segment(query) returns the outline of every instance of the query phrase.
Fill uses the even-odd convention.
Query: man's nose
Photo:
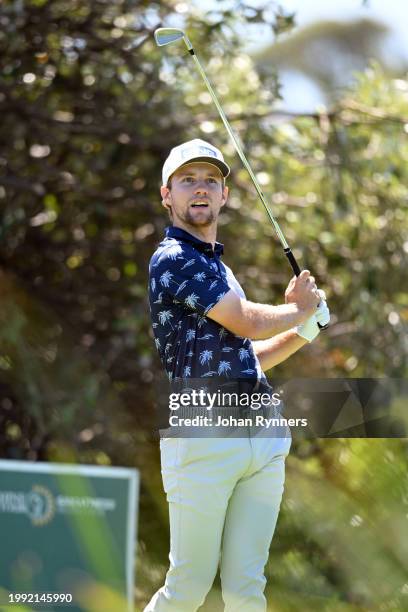
[[[206,183],[204,179],[202,180],[197,180],[195,187],[195,193],[200,193],[200,194],[209,192],[208,191],[208,188]]]

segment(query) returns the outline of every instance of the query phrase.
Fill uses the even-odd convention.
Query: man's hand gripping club
[[[319,324],[323,326],[327,325],[330,320],[330,313],[327,305],[325,292],[316,288],[315,279],[308,270],[303,270],[299,276],[291,279],[285,292],[285,302],[290,303],[295,302],[299,308],[313,312],[309,318],[303,323],[294,328],[297,334],[301,337],[305,339],[310,343],[315,339],[320,332]]]

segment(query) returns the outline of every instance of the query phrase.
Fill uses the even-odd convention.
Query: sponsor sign
[[[71,611],[88,609],[90,600],[96,602],[101,598],[101,609],[133,610],[134,564],[137,519],[139,476],[136,469],[2,460],[0,464],[0,531],[1,551],[0,574],[0,605],[10,604],[10,594],[65,593]],[[25,601],[36,601],[32,598]]]

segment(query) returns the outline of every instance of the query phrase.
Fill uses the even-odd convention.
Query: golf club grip
[[[300,275],[301,271],[299,266],[289,246],[288,248],[284,248],[284,251],[288,259],[294,273],[297,277]],[[324,325],[324,326],[319,323],[318,322],[318,327],[322,330],[328,329],[328,325]]]
[[[288,259],[294,273],[297,277],[300,275],[301,271],[299,266],[289,246],[288,248],[284,248],[284,251]]]

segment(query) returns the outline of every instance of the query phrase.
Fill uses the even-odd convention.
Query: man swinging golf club
[[[266,380],[263,372],[282,362],[319,334],[320,328],[327,325],[330,317],[324,294],[317,289],[314,278],[307,269],[291,279],[285,292],[285,303],[278,305],[259,304],[248,301],[233,273],[222,261],[223,245],[216,241],[218,217],[229,196],[225,180],[230,171],[220,151],[210,143],[195,139],[172,149],[163,167],[161,194],[163,206],[169,211],[172,224],[150,261],[150,304],[153,330],[162,363],[170,379],[208,379],[227,373],[230,379],[247,379],[249,384]],[[169,505],[170,527],[170,564],[164,586],[157,590],[144,612],[193,612],[199,608],[211,588],[219,565],[226,612],[266,612],[264,571],[283,493],[285,460],[291,444],[290,434],[279,436],[254,436],[250,434],[243,437],[168,437],[160,440],[163,483]]]

